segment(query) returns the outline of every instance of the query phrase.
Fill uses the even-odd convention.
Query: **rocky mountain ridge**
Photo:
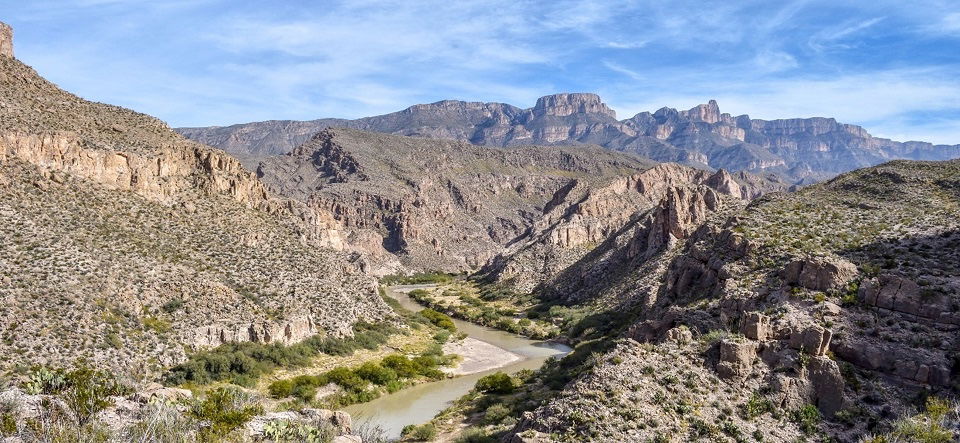
[[[187,350],[232,341],[295,342],[316,334],[350,334],[353,322],[389,319],[391,311],[376,293],[375,281],[361,271],[365,263],[354,254],[334,250],[342,245],[335,222],[298,202],[273,196],[259,179],[228,154],[180,137],[157,119],[117,107],[86,101],[61,90],[12,57],[0,55],[0,236],[8,240],[0,243],[0,354],[4,355],[1,371],[18,365],[49,364],[63,365],[82,357],[99,366],[133,371],[141,378],[182,360]]]
[[[258,174],[275,192],[303,202],[321,212],[331,214],[347,233],[345,242],[377,259],[397,256],[408,269],[460,271],[479,267],[528,228],[558,191],[575,183],[584,188],[645,170],[654,164],[638,158],[593,147],[523,147],[496,149],[460,142],[396,136],[340,128],[325,130],[287,155],[266,159],[258,169]]]
[[[586,439],[641,441],[661,436],[683,441],[706,441],[722,436],[749,436],[762,441],[793,441],[800,435],[819,440],[856,441],[867,435],[897,436],[902,441],[919,441],[919,430],[909,427],[928,396],[944,399],[956,398],[958,389],[960,310],[957,259],[960,162],[916,162],[898,161],[841,175],[835,179],[790,194],[772,193],[744,205],[728,199],[718,206],[702,191],[697,198],[669,198],[685,217],[656,216],[663,220],[685,220],[689,223],[657,222],[651,226],[687,226],[672,244],[631,260],[629,241],[612,238],[566,270],[567,278],[546,279],[536,290],[541,297],[568,306],[590,306],[591,324],[575,330],[590,344],[597,331],[606,329],[617,345],[588,361],[579,376],[536,410],[528,412],[510,434],[509,441],[538,442]],[[956,421],[946,420],[948,428],[939,435],[957,436]],[[634,230],[622,238],[635,239],[652,230]],[[590,270],[601,270],[602,278],[594,277]]]
[[[343,127],[402,135],[460,140],[488,146],[596,144],[612,150],[635,153],[659,162],[676,162],[692,166],[750,172],[761,175],[774,173],[793,183],[809,183],[827,179],[843,172],[895,159],[942,160],[960,157],[960,145],[937,145],[921,142],[897,142],[871,136],[863,127],[840,123],[831,118],[764,120],[722,113],[714,100],[685,111],[665,107],[653,113],[643,112],[624,120],[617,120],[615,112],[608,108],[596,94],[566,93],[541,97],[533,108],[524,109],[501,103],[464,102],[451,100],[412,106],[400,112],[355,120],[327,119],[308,121],[266,121],[222,127],[177,128],[180,133],[192,139],[221,148],[253,165],[262,157],[286,153],[326,127]]]

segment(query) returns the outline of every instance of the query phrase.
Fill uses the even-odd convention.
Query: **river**
[[[404,389],[395,393],[382,396],[370,402],[352,405],[344,409],[352,416],[355,427],[365,423],[382,427],[389,438],[399,438],[402,428],[409,424],[419,424],[429,421],[439,412],[451,405],[453,401],[468,393],[481,377],[499,371],[512,373],[525,369],[536,369],[543,365],[548,358],[570,352],[570,347],[557,343],[531,340],[518,335],[454,319],[458,331],[476,339],[489,343],[519,355],[522,359],[496,369],[418,385]],[[397,299],[403,307],[412,311],[419,311],[425,307],[412,300],[406,293],[414,289],[431,287],[434,285],[406,285],[387,288],[387,295]]]

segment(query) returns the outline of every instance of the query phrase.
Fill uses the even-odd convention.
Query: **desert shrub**
[[[357,349],[375,349],[388,340],[390,335],[397,332],[396,328],[390,325],[359,322],[353,326],[353,337],[334,337],[314,336],[298,344],[287,346],[277,343],[267,344],[247,342],[239,343],[227,343],[208,351],[204,351],[193,354],[188,361],[170,369],[164,378],[168,384],[181,384],[187,382],[205,384],[217,381],[231,381],[237,384],[249,384],[260,376],[279,367],[296,367],[308,364],[312,358],[320,353],[341,356],[351,355]]]
[[[184,302],[181,298],[175,298],[165,303],[161,306],[161,310],[166,313],[171,314],[179,310],[184,306]]]
[[[140,420],[127,428],[119,441],[132,442],[175,443],[185,443],[184,434],[191,429],[196,429],[199,423],[188,414],[183,414],[175,405],[162,402],[151,402]]]
[[[486,424],[495,424],[499,423],[511,414],[511,409],[502,403],[496,403],[496,404],[489,406],[484,413],[484,417],[483,419]]]
[[[816,406],[808,404],[793,412],[793,419],[805,434],[811,434],[815,432],[821,420],[821,415]]]
[[[457,443],[495,443],[497,440],[493,437],[486,434],[482,429],[475,427],[469,427],[464,429],[455,441]]]
[[[403,437],[409,439],[417,441],[430,441],[437,437],[437,429],[432,423],[427,423],[419,426],[413,425],[408,425],[403,428],[402,433]]]
[[[419,314],[427,319],[436,326],[447,330],[451,332],[456,332],[456,327],[451,318],[445,314],[429,308],[427,308],[420,311]]]
[[[271,396],[275,398],[282,398],[289,397],[292,393],[293,390],[296,385],[294,384],[293,380],[289,379],[285,379],[283,380],[279,380],[272,383],[268,386],[268,390]]]
[[[932,396],[927,398],[924,412],[914,416],[897,421],[894,425],[895,429],[892,435],[897,441],[908,441],[922,443],[947,443],[953,441],[953,432],[943,423],[953,408],[949,402]]]
[[[341,367],[337,367],[325,373],[323,377],[329,382],[335,383],[347,390],[360,391],[366,388],[368,382],[362,378],[349,368]]]
[[[226,386],[209,391],[202,400],[196,400],[189,410],[189,416],[208,424],[201,429],[199,436],[203,441],[217,441],[242,426],[254,416],[263,412],[263,408],[255,402],[253,398],[238,388]]]
[[[394,354],[386,357],[382,360],[381,364],[385,367],[393,369],[400,377],[407,378],[412,378],[417,376],[420,372],[420,368],[411,360],[405,356],[398,354]]]
[[[756,393],[754,393],[742,407],[741,414],[745,419],[751,420],[766,413],[774,411],[774,405],[770,400]]]
[[[517,387],[514,379],[504,372],[499,372],[482,377],[478,380],[474,388],[479,392],[501,394],[508,394],[513,392]]]
[[[108,397],[121,393],[112,378],[107,373],[89,368],[85,364],[67,373],[65,377],[67,387],[62,391],[61,396],[64,402],[71,413],[78,426],[82,426],[88,423],[96,414],[112,405],[112,401]]]
[[[383,386],[398,379],[398,374],[392,369],[381,366],[379,363],[373,362],[367,362],[356,369],[356,375],[377,385]]]
[[[336,434],[335,430],[328,426],[317,427],[306,423],[284,420],[269,421],[264,427],[263,435],[267,440],[279,443],[301,443],[324,443],[330,441]]]

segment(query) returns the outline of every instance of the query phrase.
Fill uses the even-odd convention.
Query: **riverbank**
[[[443,380],[415,385],[394,393],[382,396],[369,402],[348,406],[345,410],[353,416],[355,423],[381,427],[390,438],[398,438],[404,426],[429,422],[438,413],[453,405],[456,400],[469,393],[479,379],[486,375],[501,371],[512,374],[525,370],[535,370],[544,364],[549,358],[569,352],[569,348],[561,344],[534,340],[504,331],[474,324],[454,318],[457,331],[468,336],[463,341],[448,343],[450,347],[445,349],[445,353],[456,353],[465,357],[460,363],[461,375]],[[415,312],[425,308],[407,295],[410,291],[436,287],[430,284],[396,286],[386,289],[386,295],[396,300],[401,307]],[[456,346],[462,346],[461,352],[449,350]]]
[[[473,374],[503,367],[515,362],[520,361],[523,357],[492,344],[470,337],[462,340],[448,343],[443,346],[444,354],[454,354],[461,357],[460,361],[455,367],[440,369],[445,373],[456,376]]]

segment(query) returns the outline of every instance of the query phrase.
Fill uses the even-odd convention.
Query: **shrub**
[[[295,386],[293,380],[289,379],[279,380],[274,382],[269,385],[268,390],[271,396],[275,398],[282,398],[289,397],[292,393]]]
[[[82,426],[88,423],[96,414],[112,405],[110,396],[118,393],[116,389],[112,387],[113,383],[112,378],[105,373],[82,365],[65,376],[67,388],[62,392],[62,398],[73,416],[78,426]]]
[[[386,368],[375,362],[367,362],[355,370],[358,376],[377,385],[383,386],[398,379],[398,375],[397,372],[390,368]]]
[[[793,418],[800,428],[805,434],[811,434],[816,431],[821,419],[821,415],[816,406],[808,404],[795,411],[794,410]]]
[[[231,387],[222,387],[209,391],[203,399],[195,402],[189,410],[189,414],[194,418],[209,424],[200,431],[201,440],[216,441],[242,426],[254,416],[263,412],[262,407],[254,403],[251,397],[237,388]]]
[[[511,414],[511,410],[505,405],[501,403],[497,403],[488,407],[484,413],[484,422],[487,424],[495,424],[499,423],[506,418]]]
[[[460,436],[454,441],[457,443],[495,443],[496,439],[488,435],[481,429],[474,427],[468,427],[461,432]]]
[[[437,437],[437,429],[432,423],[427,423],[419,426],[411,425],[405,426],[402,431],[402,435],[406,438],[418,441],[430,441]]]
[[[407,378],[413,378],[420,374],[420,370],[414,362],[405,356],[397,354],[393,354],[386,357],[382,360],[381,364],[386,367],[393,369],[400,377]]]
[[[178,298],[175,298],[165,303],[161,306],[161,310],[166,313],[171,314],[181,309],[184,303],[182,299]]]
[[[327,372],[323,378],[330,382],[335,383],[348,390],[357,391],[361,391],[365,389],[368,384],[368,382],[360,377],[353,371],[344,367],[337,367]]]
[[[516,389],[516,385],[512,377],[503,372],[499,372],[482,377],[479,379],[474,388],[479,392],[501,394],[507,394],[511,393]]]
[[[419,314],[427,319],[436,326],[447,330],[451,332],[456,332],[456,327],[451,318],[444,314],[429,308],[427,308],[420,311]]]
[[[330,441],[337,433],[329,426],[319,428],[305,423],[285,420],[276,420],[268,422],[264,427],[263,435],[267,440],[280,443],[290,442],[321,443]]]

